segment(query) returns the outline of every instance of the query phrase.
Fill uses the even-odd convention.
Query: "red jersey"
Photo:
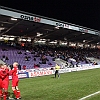
[[[5,71],[5,76],[2,80],[2,88],[6,90],[8,90],[9,82],[9,69],[7,68],[3,71]]]
[[[0,67],[0,81],[2,78],[1,72],[2,70]]]
[[[2,88],[3,81],[7,75],[6,71],[4,69],[0,68],[0,88]]]
[[[5,70],[5,75],[4,80],[9,81],[9,69],[7,67]]]
[[[18,79],[18,69],[19,68],[15,67],[10,71],[11,76],[12,74],[12,79]]]
[[[0,85],[2,81],[2,74],[1,76],[2,70],[0,67]]]
[[[2,87],[2,80],[1,71],[1,67],[0,69],[0,90]]]
[[[1,68],[0,69],[0,78],[3,80],[7,75],[6,70],[5,70]]]

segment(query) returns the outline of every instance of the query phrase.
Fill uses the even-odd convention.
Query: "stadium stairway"
[[[0,64],[4,64],[6,63],[1,60],[0,61]]]
[[[95,62],[99,64],[100,64],[100,59],[99,59],[92,57],[88,57],[85,59],[92,61],[90,62]]]
[[[69,66],[65,63],[67,62],[59,58],[57,58],[56,60],[55,58],[55,63],[59,64],[62,68],[63,66],[63,68]]]

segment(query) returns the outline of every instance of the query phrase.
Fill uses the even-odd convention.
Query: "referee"
[[[60,66],[57,64],[56,63],[55,70],[55,79],[57,74],[59,79],[60,76],[60,73],[59,72]]]

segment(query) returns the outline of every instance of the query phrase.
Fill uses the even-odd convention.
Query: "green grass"
[[[61,74],[61,77],[58,79],[57,77],[55,80],[54,75],[39,77],[23,79],[22,78],[19,82],[19,87],[21,92],[22,100],[77,100],[83,97],[98,91],[100,90],[100,69],[95,69],[91,70],[87,70],[85,71],[73,72],[69,73]],[[100,98],[100,94],[99,93],[96,97],[96,95],[86,100],[99,100],[94,98]],[[11,88],[11,85],[10,83],[9,90],[12,94]],[[93,98],[95,99],[92,99]]]
[[[100,94],[97,94],[97,95],[90,97],[87,99],[85,100],[100,100]]]

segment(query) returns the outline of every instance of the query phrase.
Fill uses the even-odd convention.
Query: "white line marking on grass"
[[[92,94],[86,96],[78,100],[85,100],[85,99],[95,95],[100,93],[100,91],[99,91],[97,92],[96,92]]]

